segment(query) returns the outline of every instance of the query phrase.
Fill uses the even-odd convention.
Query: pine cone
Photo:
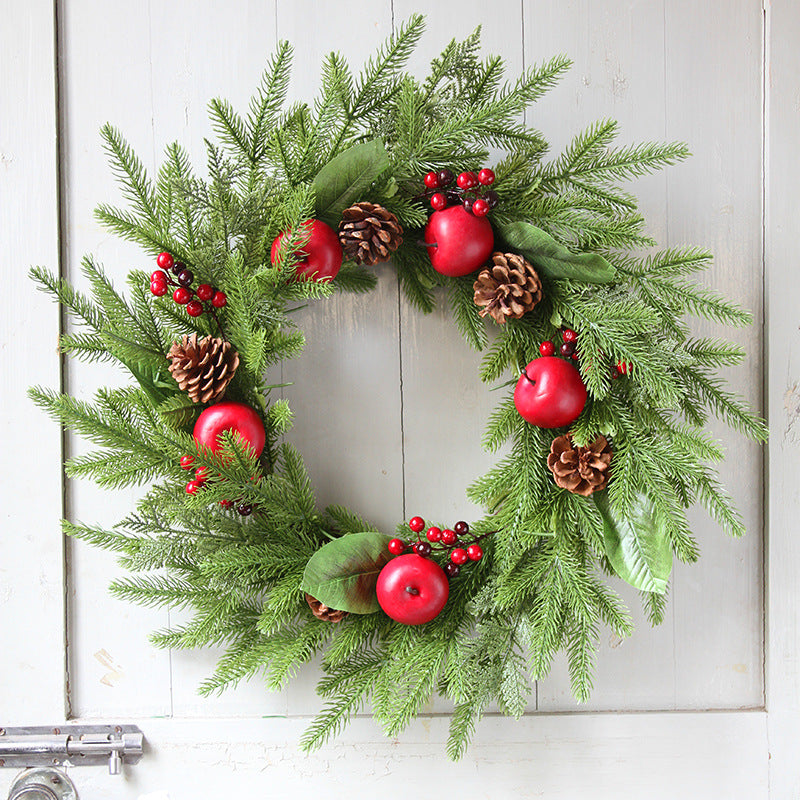
[[[390,256],[402,243],[403,228],[395,215],[382,206],[368,202],[358,202],[343,212],[343,218],[339,225],[339,239],[346,256],[357,263],[371,265],[389,260]]]
[[[222,395],[233,378],[239,363],[239,356],[230,343],[221,339],[208,336],[198,341],[196,332],[189,336],[184,336],[181,341],[174,342],[168,354],[170,362],[169,370],[181,389],[187,392],[194,403],[206,403],[216,400]]]
[[[600,434],[589,447],[581,447],[573,444],[571,436],[567,434],[558,437],[553,441],[547,463],[549,469],[553,472],[555,482],[558,486],[576,494],[586,497],[596,491],[604,489],[607,485],[612,454],[611,448],[606,438]]]
[[[348,612],[346,611],[331,609],[306,592],[305,598],[314,616],[319,619],[333,623],[338,623],[347,616]]]
[[[491,257],[493,264],[480,272],[474,284],[474,303],[483,307],[479,314],[483,318],[488,312],[498,324],[503,324],[508,317],[519,318],[535,307],[542,298],[542,286],[538,275],[531,264],[523,257],[517,254],[494,252]]]

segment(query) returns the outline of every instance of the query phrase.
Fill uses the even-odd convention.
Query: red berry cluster
[[[562,341],[558,346],[558,353],[565,358],[577,361],[578,359],[577,346],[578,334],[573,330],[569,328],[564,328],[561,332]],[[541,343],[539,347],[540,354],[543,356],[554,356],[556,353],[556,344],[551,340],[546,340]]]
[[[417,541],[410,544],[399,538],[392,539],[387,546],[392,555],[401,555],[408,547],[419,556],[426,558],[431,556],[433,552],[449,552],[449,561],[443,568],[448,578],[454,578],[459,574],[461,566],[469,561],[479,561],[483,556],[483,550],[478,542],[490,533],[479,536],[468,542],[463,539],[469,535],[469,525],[464,521],[457,522],[452,529],[441,529],[435,526],[429,527],[426,533],[427,542],[420,537],[426,526],[425,519],[415,515],[408,523],[411,531],[417,535]]]
[[[203,466],[196,468],[194,478],[186,484],[186,493],[193,495],[197,494],[206,482],[208,478],[208,469]],[[189,454],[182,456],[179,463],[182,468],[188,471],[194,469],[194,457]],[[249,504],[240,504],[236,507],[236,511],[242,516],[249,516],[253,510],[253,506]],[[224,509],[231,509],[234,505],[234,501],[228,500],[223,500],[219,503]]]
[[[200,284],[196,290],[191,288],[194,278],[192,271],[182,262],[176,261],[170,253],[162,251],[157,258],[158,269],[151,274],[150,289],[153,295],[160,297],[166,295],[170,286],[176,287],[173,292],[172,297],[175,303],[186,306],[187,313],[193,317],[199,317],[207,310],[214,314],[213,309],[223,308],[227,303],[227,298],[224,292],[220,291],[208,284]],[[210,301],[212,307],[205,309],[204,303]],[[170,271],[175,279],[170,276]]]
[[[578,335],[574,330],[568,328],[564,328],[561,332],[562,341],[558,346],[558,352],[562,357],[578,361],[577,345]],[[616,379],[623,375],[627,375],[632,369],[632,364],[627,362],[619,361],[616,366],[611,367],[611,378]],[[540,343],[539,351],[542,356],[554,356],[556,353],[556,344],[551,340],[547,340]]]
[[[441,210],[452,204],[461,203],[465,210],[478,217],[483,217],[497,205],[499,198],[495,190],[484,190],[495,182],[495,174],[491,169],[483,168],[477,173],[470,171],[460,173],[457,177],[447,168],[437,172],[428,172],[423,179],[427,190],[423,196],[429,197],[430,206],[435,210]],[[456,186],[452,186],[455,179]]]

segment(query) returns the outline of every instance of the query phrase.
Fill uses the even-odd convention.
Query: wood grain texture
[[[0,39],[0,255],[3,279],[0,295],[0,358],[4,387],[0,413],[0,430],[4,456],[0,461],[0,701],[4,723],[29,724],[46,715],[64,715],[64,553],[59,521],[61,514],[61,444],[59,427],[35,408],[25,394],[32,383],[58,389],[60,372],[57,344],[59,313],[57,307],[35,289],[26,272],[32,265],[43,265],[58,272],[58,187],[54,17],[52,2],[36,0],[25,4],[13,4],[4,10]]]
[[[768,403],[771,431],[768,468],[768,512],[767,707],[769,711],[770,783],[773,797],[800,799],[800,602],[797,578],[800,568],[800,547],[797,528],[800,517],[800,495],[797,490],[797,477],[800,473],[800,335],[799,331],[800,287],[797,280],[796,256],[800,206],[797,190],[800,174],[797,150],[800,135],[800,55],[796,44],[800,38],[800,15],[795,4],[787,0],[774,0],[767,4],[767,46],[769,70],[767,74],[766,267],[767,313],[770,321],[768,343]]]

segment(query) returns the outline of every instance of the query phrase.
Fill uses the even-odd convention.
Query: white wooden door
[[[795,244],[800,223],[796,186],[800,178],[800,8],[792,1],[690,0],[441,0],[436,3],[285,0],[151,0],[143,4],[86,0],[5,0],[0,28],[0,359],[4,376],[0,494],[0,726],[94,720],[138,723],[150,743],[144,759],[119,778],[86,767],[72,771],[82,798],[264,796],[388,798],[460,793],[463,797],[800,798],[800,697],[795,522],[800,506],[796,483],[800,458],[800,364]],[[175,622],[176,615],[123,605],[105,592],[117,569],[111,556],[61,538],[60,517],[110,525],[127,511],[134,497],[62,480],[62,451],[73,455],[84,446],[44,418],[24,397],[29,384],[61,385],[80,398],[122,377],[112,371],[61,363],[55,350],[61,315],[24,277],[29,264],[45,265],[80,283],[79,258],[91,251],[119,282],[131,267],[148,267],[141,253],[98,228],[90,213],[97,203],[119,198],[100,146],[99,127],[108,120],[119,127],[152,169],[167,142],[177,139],[201,162],[207,99],[221,94],[243,108],[277,39],[290,38],[297,45],[292,96],[307,99],[315,90],[321,55],[335,48],[356,64],[413,11],[425,11],[429,19],[416,69],[449,42],[483,24],[484,50],[505,56],[512,76],[526,65],[564,51],[576,62],[567,79],[529,113],[528,122],[544,132],[557,151],[576,130],[603,116],[619,119],[625,140],[680,139],[689,142],[693,159],[636,185],[652,234],[662,245],[707,244],[718,257],[707,282],[755,311],[757,324],[740,335],[752,358],[728,376],[735,388],[768,413],[773,433],[767,455],[719,427],[730,454],[722,474],[748,522],[748,537],[732,542],[699,514],[694,519],[704,554],[700,564],[676,571],[667,621],[652,631],[638,612],[635,593],[623,591],[640,623],[633,639],[603,641],[591,703],[576,709],[562,663],[537,687],[529,713],[519,722],[488,716],[463,762],[451,764],[444,757],[448,709],[435,704],[397,740],[385,740],[369,718],[359,718],[338,741],[309,757],[298,752],[296,741],[318,707],[311,668],[283,693],[270,695],[255,680],[218,698],[201,699],[194,689],[213,667],[214,652],[157,652],[147,641],[148,631]],[[420,318],[400,296],[390,267],[385,267],[377,291],[367,298],[337,298],[304,313],[309,345],[302,359],[283,368],[298,421],[293,437],[309,463],[320,498],[352,504],[387,530],[413,512],[449,520],[470,515],[463,488],[490,463],[480,449],[480,423],[493,400],[477,388],[476,362],[441,313]],[[323,437],[317,398],[302,383],[308,374],[327,386],[326,421],[336,420],[336,434]],[[0,770],[0,798],[15,775]],[[448,414],[438,413],[435,398],[446,398]]]

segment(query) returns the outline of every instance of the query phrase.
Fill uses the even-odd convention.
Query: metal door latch
[[[142,758],[144,737],[140,729],[132,725],[67,725],[59,727],[32,727],[0,728],[0,767],[35,767],[108,765],[109,774],[120,774],[122,764],[136,764]]]

